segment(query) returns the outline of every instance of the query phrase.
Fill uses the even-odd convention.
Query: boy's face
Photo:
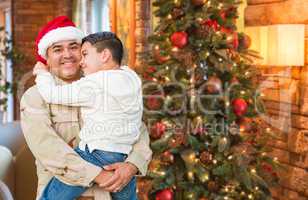
[[[80,64],[83,71],[85,75],[91,74],[101,70],[104,63],[104,58],[103,52],[97,52],[97,49],[91,43],[87,42],[86,42],[82,45],[81,52],[82,58]]]

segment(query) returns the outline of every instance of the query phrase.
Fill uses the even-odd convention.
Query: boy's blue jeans
[[[68,185],[58,180],[57,178],[53,177],[48,184],[44,190],[40,199],[41,200],[72,200],[77,198],[89,188],[86,187],[78,186],[74,186]],[[100,150],[94,150],[91,154],[87,146],[85,151],[83,151],[78,148],[74,149],[83,159],[93,164],[101,167],[118,162],[122,162],[126,159],[127,155],[125,154],[112,152],[108,152]],[[120,191],[111,194],[113,200],[137,200],[136,187],[136,179],[134,176],[131,181]]]

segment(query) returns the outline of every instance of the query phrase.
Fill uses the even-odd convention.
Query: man
[[[33,86],[25,92],[21,100],[21,123],[24,134],[29,147],[36,159],[38,179],[38,186],[37,197],[40,197],[41,192],[52,177],[55,176],[65,183],[73,185],[90,186],[94,183],[98,183],[102,188],[95,187],[84,195],[95,197],[82,197],[79,199],[91,199],[106,200],[111,198],[101,191],[104,190],[114,192],[122,189],[138,171],[144,176],[152,153],[149,147],[149,137],[145,126],[141,126],[141,136],[134,146],[132,151],[124,163],[117,163],[107,167],[101,168],[89,163],[85,161],[76,154],[72,148],[78,144],[79,140],[77,135],[82,125],[80,119],[79,109],[74,107],[46,104],[38,93],[37,88]],[[67,17],[61,16],[48,23],[40,32],[37,38],[37,42],[38,60],[48,65],[58,84],[65,84],[80,79],[80,70],[79,63],[81,58],[80,47],[80,43],[83,35]]]

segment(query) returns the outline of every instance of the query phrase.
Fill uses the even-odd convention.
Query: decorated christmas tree
[[[246,34],[237,32],[235,23],[238,16],[237,9],[240,3],[238,0],[155,0],[152,5],[158,9],[154,12],[159,21],[158,25],[149,40],[151,47],[151,51],[146,58],[147,65],[144,71],[144,100],[145,108],[144,117],[150,131],[153,159],[149,168],[148,177],[141,182],[141,189],[149,199],[164,200],[176,199],[241,200],[251,199],[260,200],[271,199],[270,186],[278,181],[276,170],[278,163],[267,155],[269,150],[266,144],[273,132],[257,116],[264,111],[260,95],[257,90],[257,82],[258,72],[252,64],[253,59],[257,57],[257,53],[249,49],[250,39]],[[151,188],[147,192],[144,188]]]

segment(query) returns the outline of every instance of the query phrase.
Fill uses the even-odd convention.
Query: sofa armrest
[[[10,191],[6,184],[1,181],[0,182],[0,200],[14,200]]]
[[[13,156],[11,152],[8,148],[5,147],[0,145],[0,164],[1,162],[0,169],[0,180],[3,180],[6,175],[9,168],[13,160]]]
[[[15,173],[14,158],[10,150],[6,147],[0,145],[0,164],[1,162],[0,169],[0,181],[2,181],[9,187],[11,192],[14,192],[15,190]]]
[[[24,147],[26,144],[21,128],[20,122],[19,121],[15,121],[13,122],[4,124],[0,124],[0,145],[3,146],[7,147],[11,151],[14,156],[18,153],[20,149]]]

